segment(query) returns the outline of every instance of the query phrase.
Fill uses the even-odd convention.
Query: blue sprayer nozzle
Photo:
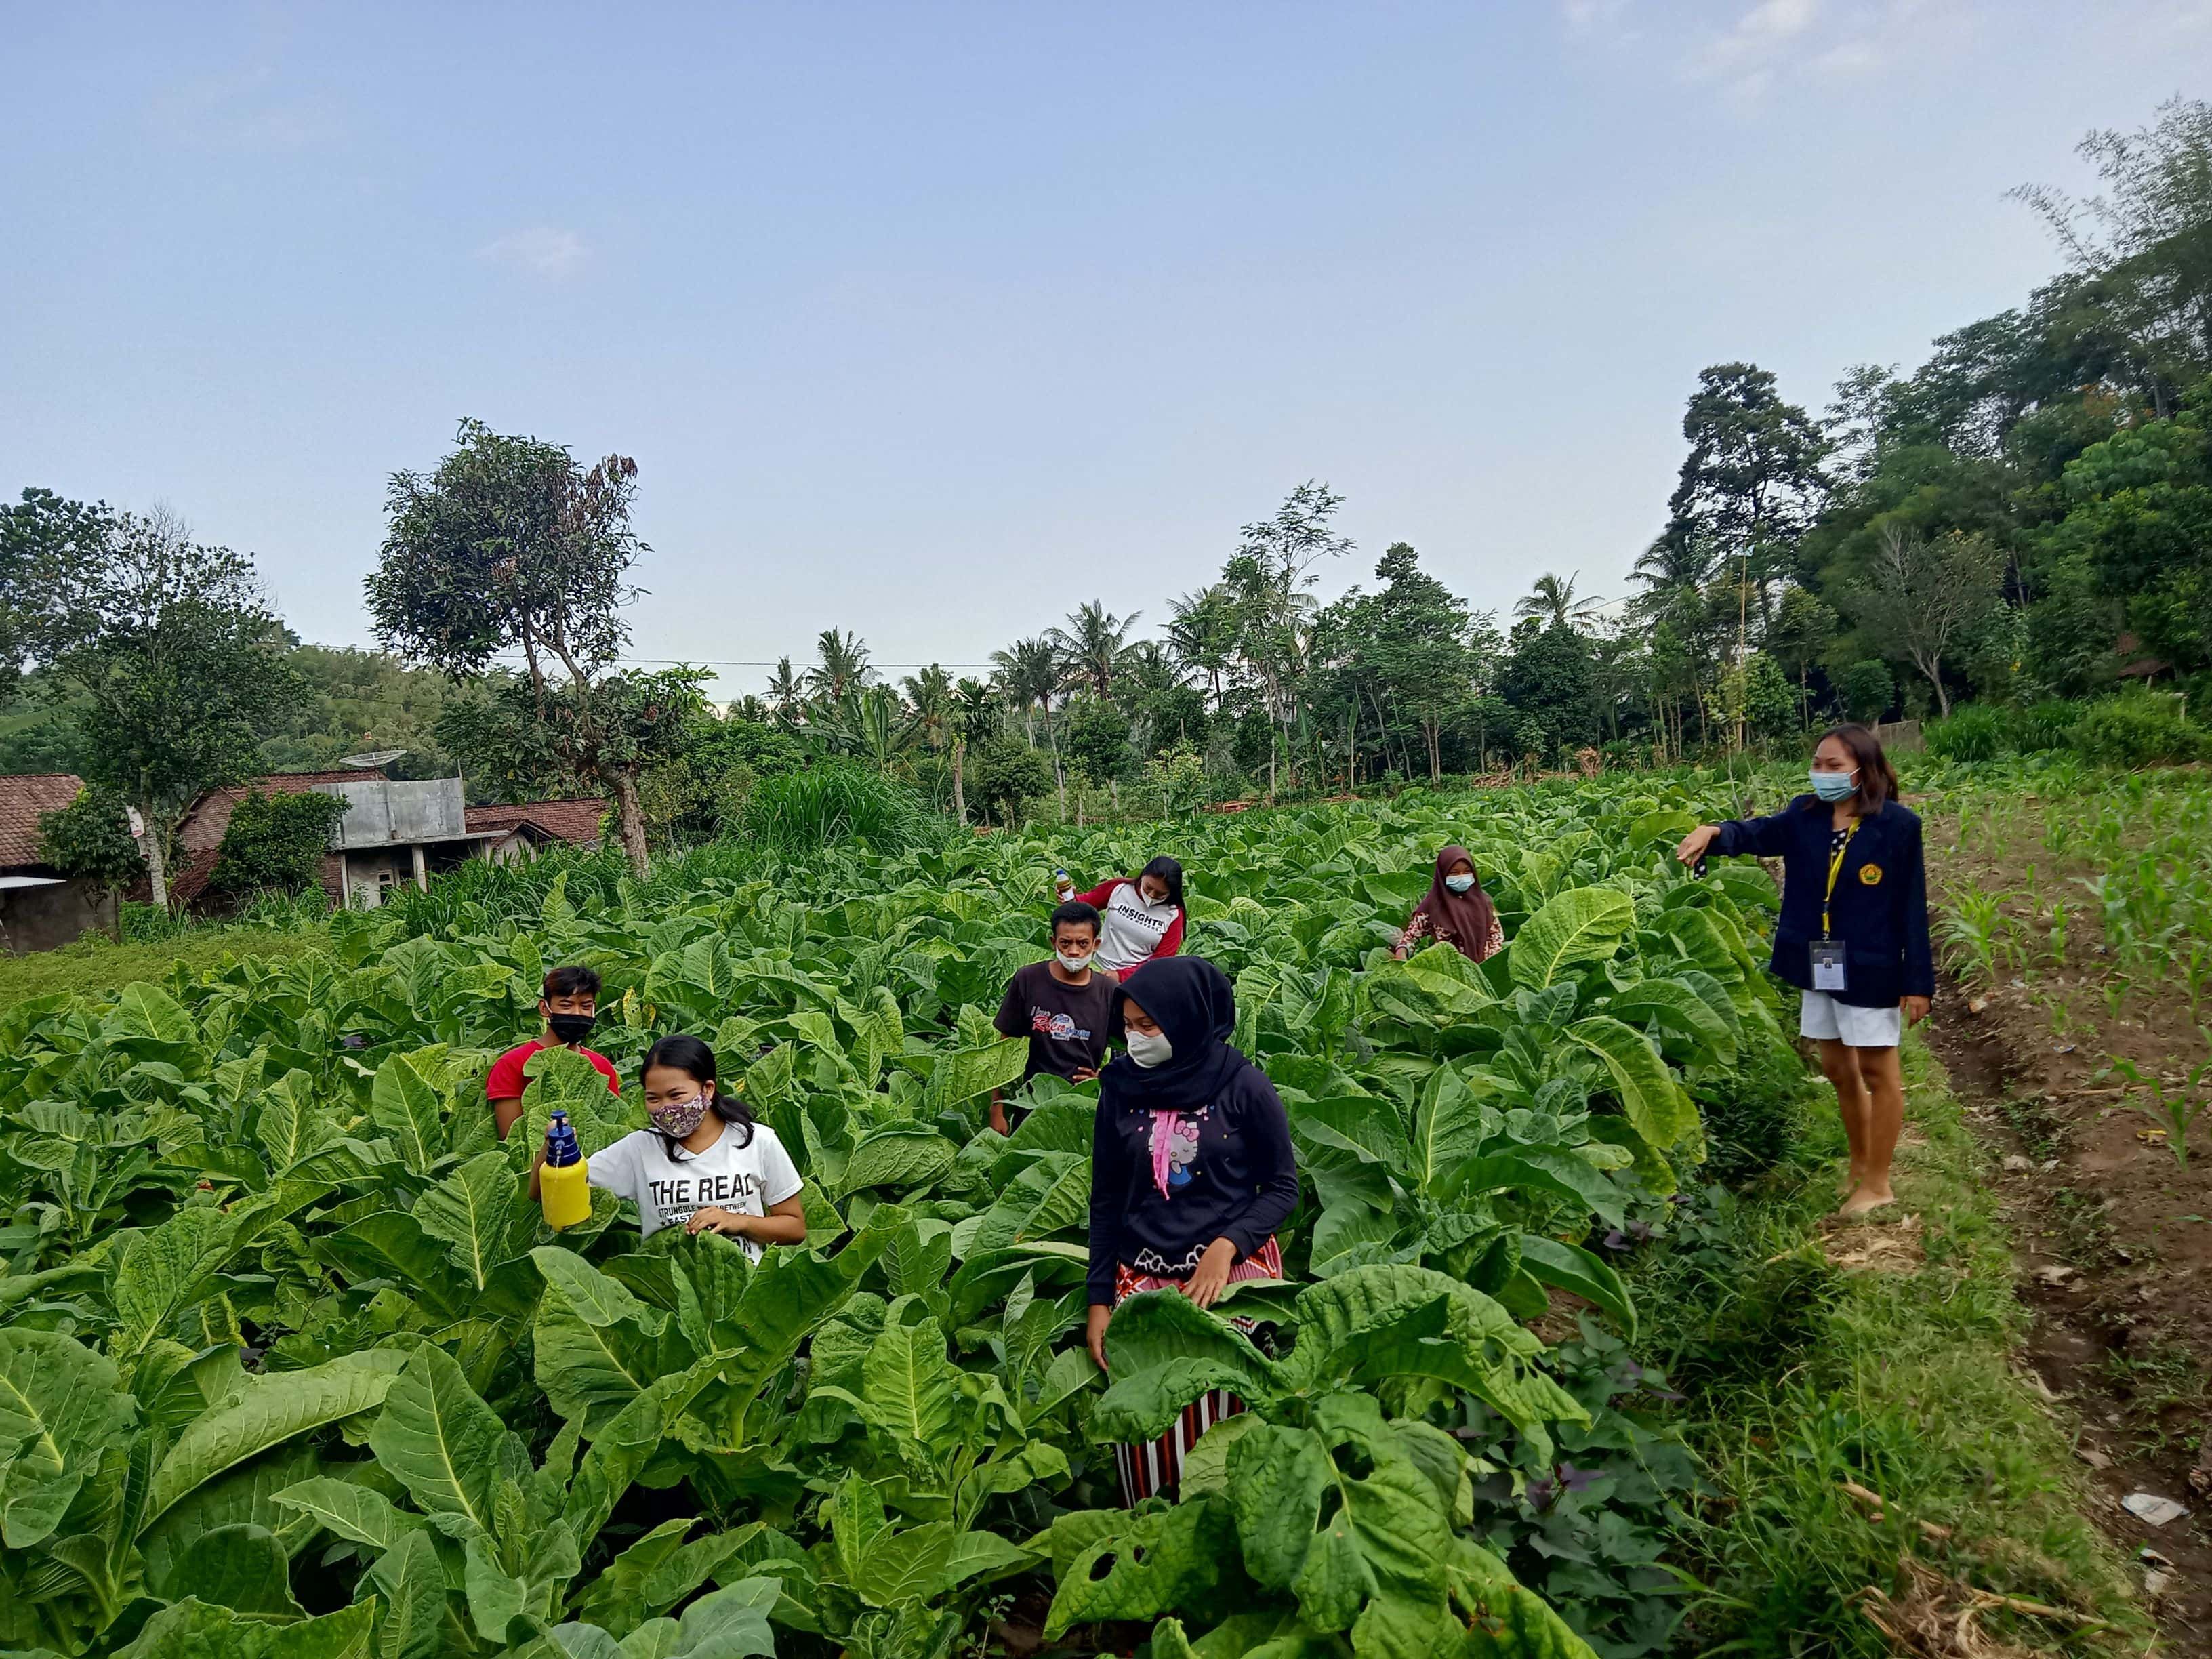
[[[550,1166],[557,1168],[573,1165],[583,1161],[578,1138],[563,1109],[556,1109],[552,1112],[546,1133],[545,1162]]]

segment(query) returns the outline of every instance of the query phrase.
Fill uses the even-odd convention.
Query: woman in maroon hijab
[[[1473,961],[1480,962],[1504,948],[1504,939],[1492,903],[1478,882],[1470,856],[1463,848],[1448,845],[1438,852],[1431,887],[1412,912],[1392,954],[1401,960],[1425,941],[1432,939],[1450,944]]]

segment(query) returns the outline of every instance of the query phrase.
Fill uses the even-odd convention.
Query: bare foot
[[[1886,1188],[1877,1190],[1858,1186],[1836,1212],[1840,1218],[1853,1218],[1864,1216],[1872,1211],[1895,1202],[1894,1193]]]

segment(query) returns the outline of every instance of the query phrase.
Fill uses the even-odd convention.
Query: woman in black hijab
[[[1205,1309],[1234,1280],[1282,1277],[1281,1253],[1273,1233],[1297,1203],[1298,1181],[1285,1108],[1265,1075],[1227,1042],[1236,1025],[1232,987],[1219,968],[1203,959],[1174,956],[1148,962],[1116,990],[1109,1028],[1123,1052],[1103,1070],[1094,1127],[1090,1243],[1088,1344],[1103,1369],[1105,1333],[1114,1305],[1141,1291],[1174,1289]],[[1131,1504],[1176,1483],[1188,1445],[1212,1423],[1243,1409],[1235,1396],[1216,1389],[1186,1410],[1175,1429],[1154,1443],[1116,1449],[1126,1498]]]

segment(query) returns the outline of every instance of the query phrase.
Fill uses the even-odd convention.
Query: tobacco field
[[[1754,1072],[1801,1073],[1761,966],[1774,885],[1751,864],[1688,878],[1666,854],[1693,816],[1676,785],[1630,780],[1467,798],[1324,806],[1035,841],[998,836],[891,854],[842,851],[700,875],[680,890],[562,877],[485,889],[440,911],[339,916],[332,950],[15,1005],[0,1021],[0,1647],[27,1653],[580,1659],[1119,1651],[1259,1658],[1655,1653],[1672,1639],[1677,1585],[1650,1524],[1688,1481],[1684,1450],[1614,1407],[1638,1388],[1632,1245],[1664,1226],[1706,1157],[1701,1105]],[[1124,1304],[1109,1330],[1110,1387],[1081,1345],[1091,1088],[1049,1087],[1011,1139],[986,1127],[990,1091],[1019,1077],[1025,1049],[989,1029],[1006,975],[1041,955],[1051,869],[1122,870],[1166,849],[1190,871],[1190,941],[1237,981],[1239,1045],[1267,1069],[1290,1109],[1304,1188],[1284,1238],[1286,1280],[1234,1286],[1215,1315],[1162,1293]],[[587,1224],[556,1236],[526,1197],[528,1163],[556,1104],[575,1121],[587,1154],[641,1124],[635,1063],[654,1036],[701,1034],[806,1173],[810,1241],[751,1265],[735,1243],[672,1228],[646,1243],[604,1193]],[[514,1138],[497,1141],[480,1083],[493,1054],[533,1031],[542,970],[580,959],[605,975],[594,1045],[624,1073],[620,1102],[580,1057],[542,1056]],[[1471,847],[1510,942],[1480,969],[1442,946],[1394,963],[1388,948],[1443,842]],[[1120,1509],[1109,1443],[1157,1434],[1201,1390],[1225,1385],[1250,1403],[1198,1446],[1178,1501]]]

